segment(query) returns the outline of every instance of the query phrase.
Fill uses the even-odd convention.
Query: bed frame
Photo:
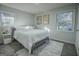
[[[49,37],[46,37],[46,38],[40,41],[35,43],[35,44],[32,45],[31,54],[34,52],[32,51],[45,43],[47,43],[48,45],[49,41]]]
[[[33,54],[33,50],[34,50],[42,45],[46,43],[48,44],[49,42],[49,37],[46,37],[46,38],[38,42],[36,42],[36,43],[32,45],[31,52],[30,51],[29,55],[32,54]],[[12,41],[16,40],[17,41],[14,37],[13,39],[15,39]],[[20,44],[22,45],[21,42]],[[27,48],[26,49],[29,51]]]

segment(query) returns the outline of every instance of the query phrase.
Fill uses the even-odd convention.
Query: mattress
[[[33,30],[27,30],[29,31],[25,30],[16,30],[14,34],[14,38],[18,41],[26,48],[29,50],[31,50],[33,44],[40,41],[49,36],[49,35],[48,31],[40,29],[35,29]]]

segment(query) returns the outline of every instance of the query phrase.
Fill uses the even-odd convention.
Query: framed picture
[[[49,15],[44,15],[43,18],[43,24],[49,24]]]
[[[38,25],[42,24],[42,16],[37,16],[37,20],[36,18],[37,22]]]

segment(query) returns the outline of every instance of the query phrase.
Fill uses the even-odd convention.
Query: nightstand
[[[9,34],[3,34],[3,42],[4,44],[8,44],[12,42],[11,35]]]

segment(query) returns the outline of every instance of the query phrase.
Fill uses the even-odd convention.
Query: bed
[[[37,45],[42,43],[39,42],[44,42],[45,39],[49,37],[49,35],[48,31],[47,31],[43,29],[34,29],[30,30],[15,30],[14,34],[14,38],[26,48],[28,49],[30,55],[32,51],[32,47],[33,48]]]

